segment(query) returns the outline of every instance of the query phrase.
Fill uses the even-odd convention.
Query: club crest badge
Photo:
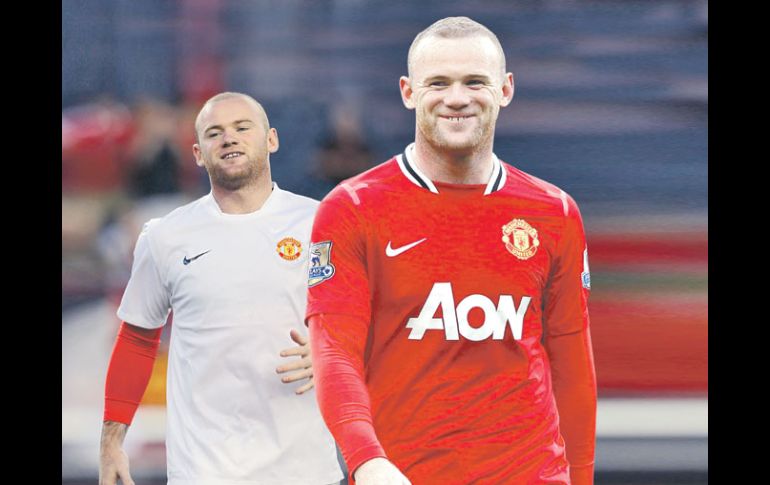
[[[526,260],[534,256],[540,244],[538,237],[538,232],[532,226],[522,219],[514,219],[502,227],[503,234],[502,239],[507,250],[516,257],[521,260]]]
[[[285,260],[291,261],[295,260],[301,256],[302,248],[301,243],[297,240],[291,237],[286,237],[278,242],[276,250],[279,256]]]
[[[308,287],[312,287],[317,285],[326,280],[330,279],[335,274],[335,268],[331,261],[331,255],[332,241],[324,241],[317,243],[311,243],[310,250],[310,262],[308,283]]]

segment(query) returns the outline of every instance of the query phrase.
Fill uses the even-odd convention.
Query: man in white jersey
[[[100,484],[133,484],[122,442],[148,382],[163,325],[173,309],[173,323],[168,365],[166,446],[168,485],[331,484],[343,479],[334,442],[322,419],[310,390],[313,386],[309,347],[302,332],[306,301],[306,283],[311,225],[318,202],[280,189],[271,179],[269,154],[278,151],[278,138],[259,102],[241,93],[220,93],[207,101],[196,119],[196,144],[192,145],[196,163],[208,171],[212,192],[145,225],[136,245],[131,276],[117,313],[122,323],[108,369],[100,461]],[[284,384],[306,379],[306,383],[294,391]],[[283,366],[281,356],[300,356]],[[287,349],[289,335],[299,345]]]

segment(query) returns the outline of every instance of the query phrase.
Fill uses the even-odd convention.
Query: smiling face
[[[267,126],[267,119],[261,107],[253,100],[245,96],[236,95],[209,101],[201,111],[196,121],[196,131],[198,142],[192,148],[197,164],[205,168],[209,174],[212,185],[230,191],[238,190],[259,180],[266,172],[269,178],[269,154],[278,151],[278,138],[276,130]]]
[[[428,144],[438,151],[463,152],[472,152],[488,148],[491,150],[495,126],[500,108],[509,104],[513,95],[513,81],[511,73],[503,74],[504,66],[498,49],[489,37],[478,35],[459,38],[426,37],[415,46],[410,67],[410,77],[402,77],[400,83],[402,98],[407,108],[416,110],[416,142]]]

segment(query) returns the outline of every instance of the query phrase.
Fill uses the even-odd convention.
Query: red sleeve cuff
[[[377,457],[386,457],[384,450],[378,441],[376,437],[374,429],[370,422],[363,421],[351,421],[336,426],[336,433],[339,441],[344,441],[347,445],[343,453],[351,478],[359,466],[367,461]],[[344,456],[346,452],[349,456]]]
[[[107,398],[105,396],[105,405],[103,421],[111,421],[118,422],[130,425],[137,409],[140,401],[124,401]]]
[[[104,421],[115,421],[130,425],[148,384],[159,345],[162,329],[146,329],[123,322],[118,333],[108,368],[105,386],[105,396]]]
[[[570,466],[570,473],[571,485],[593,485],[594,481],[594,464],[592,463],[588,465],[576,466]]]

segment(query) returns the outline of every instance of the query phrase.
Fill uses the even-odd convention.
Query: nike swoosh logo
[[[211,251],[212,250],[208,250],[195,256],[191,258],[187,258],[186,255],[183,259],[183,264],[186,265]]]
[[[391,243],[389,240],[386,250],[386,255],[389,257],[395,257],[425,241],[427,238],[422,239],[414,242],[400,247],[395,249],[391,247]]]

